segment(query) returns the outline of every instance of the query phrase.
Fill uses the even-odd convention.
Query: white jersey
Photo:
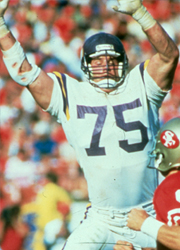
[[[57,117],[57,121],[61,123],[69,142],[75,150],[80,165],[83,169],[85,177],[87,181],[90,201],[95,206],[108,208],[112,207],[118,209],[134,206],[152,199],[154,191],[157,186],[157,173],[155,169],[148,167],[149,159],[149,154],[152,150],[154,136],[157,132],[159,128],[158,110],[166,94],[157,85],[144,69],[144,63],[135,67],[126,77],[125,81],[118,89],[109,94],[97,89],[87,82],[80,82],[66,75],[55,72],[48,74],[54,79],[54,87],[50,105],[47,110],[51,114]]]

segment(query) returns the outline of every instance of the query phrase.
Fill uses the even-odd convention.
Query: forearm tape
[[[26,86],[32,83],[37,78],[40,73],[41,69],[36,65],[35,64],[31,65],[32,69],[29,71],[25,72],[21,72],[20,69],[22,64],[25,59],[26,58],[23,50],[19,42],[17,40],[14,45],[8,50],[6,51],[2,51],[3,55],[3,60],[6,66],[9,73],[14,81],[23,86]]]
[[[0,38],[2,38],[7,34],[10,32],[6,25],[3,17],[0,17]]]
[[[147,30],[155,25],[156,21],[147,10],[143,5],[131,16],[142,26],[143,30]]]
[[[141,227],[141,231],[147,234],[152,237],[156,240],[157,240],[157,239],[159,228],[163,225],[165,224],[157,220],[150,216],[143,222],[143,223]]]

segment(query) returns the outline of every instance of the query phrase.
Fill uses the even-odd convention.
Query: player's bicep
[[[35,100],[41,108],[46,110],[48,107],[50,103],[53,89],[54,83],[53,79],[46,73],[45,72],[41,70],[40,74],[39,75],[35,81],[27,87],[33,96]]]

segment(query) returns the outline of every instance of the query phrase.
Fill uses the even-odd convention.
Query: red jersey
[[[180,225],[180,171],[177,172],[165,178],[157,188],[154,194],[154,198],[153,200],[154,206],[156,213],[156,219],[167,224],[169,226],[176,225]]]
[[[4,237],[1,244],[1,249],[4,250],[19,250],[23,248],[23,243],[24,237],[21,236],[15,229],[11,228],[9,228],[5,233]]]

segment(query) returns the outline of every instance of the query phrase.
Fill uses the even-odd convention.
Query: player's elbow
[[[172,68],[176,68],[176,67],[178,63],[179,57],[179,50],[175,43],[171,43],[171,46],[168,46],[165,51],[167,52],[165,53],[159,54],[160,58],[162,61],[163,62],[167,65],[170,65],[168,66]]]
[[[173,54],[174,58],[174,61],[177,66],[178,63],[180,54],[178,53],[180,53],[178,48],[176,45],[176,47]]]
[[[168,60],[173,64],[176,66],[178,64],[179,56],[179,50],[177,46],[176,45],[175,43],[174,46],[173,45],[169,54]]]

